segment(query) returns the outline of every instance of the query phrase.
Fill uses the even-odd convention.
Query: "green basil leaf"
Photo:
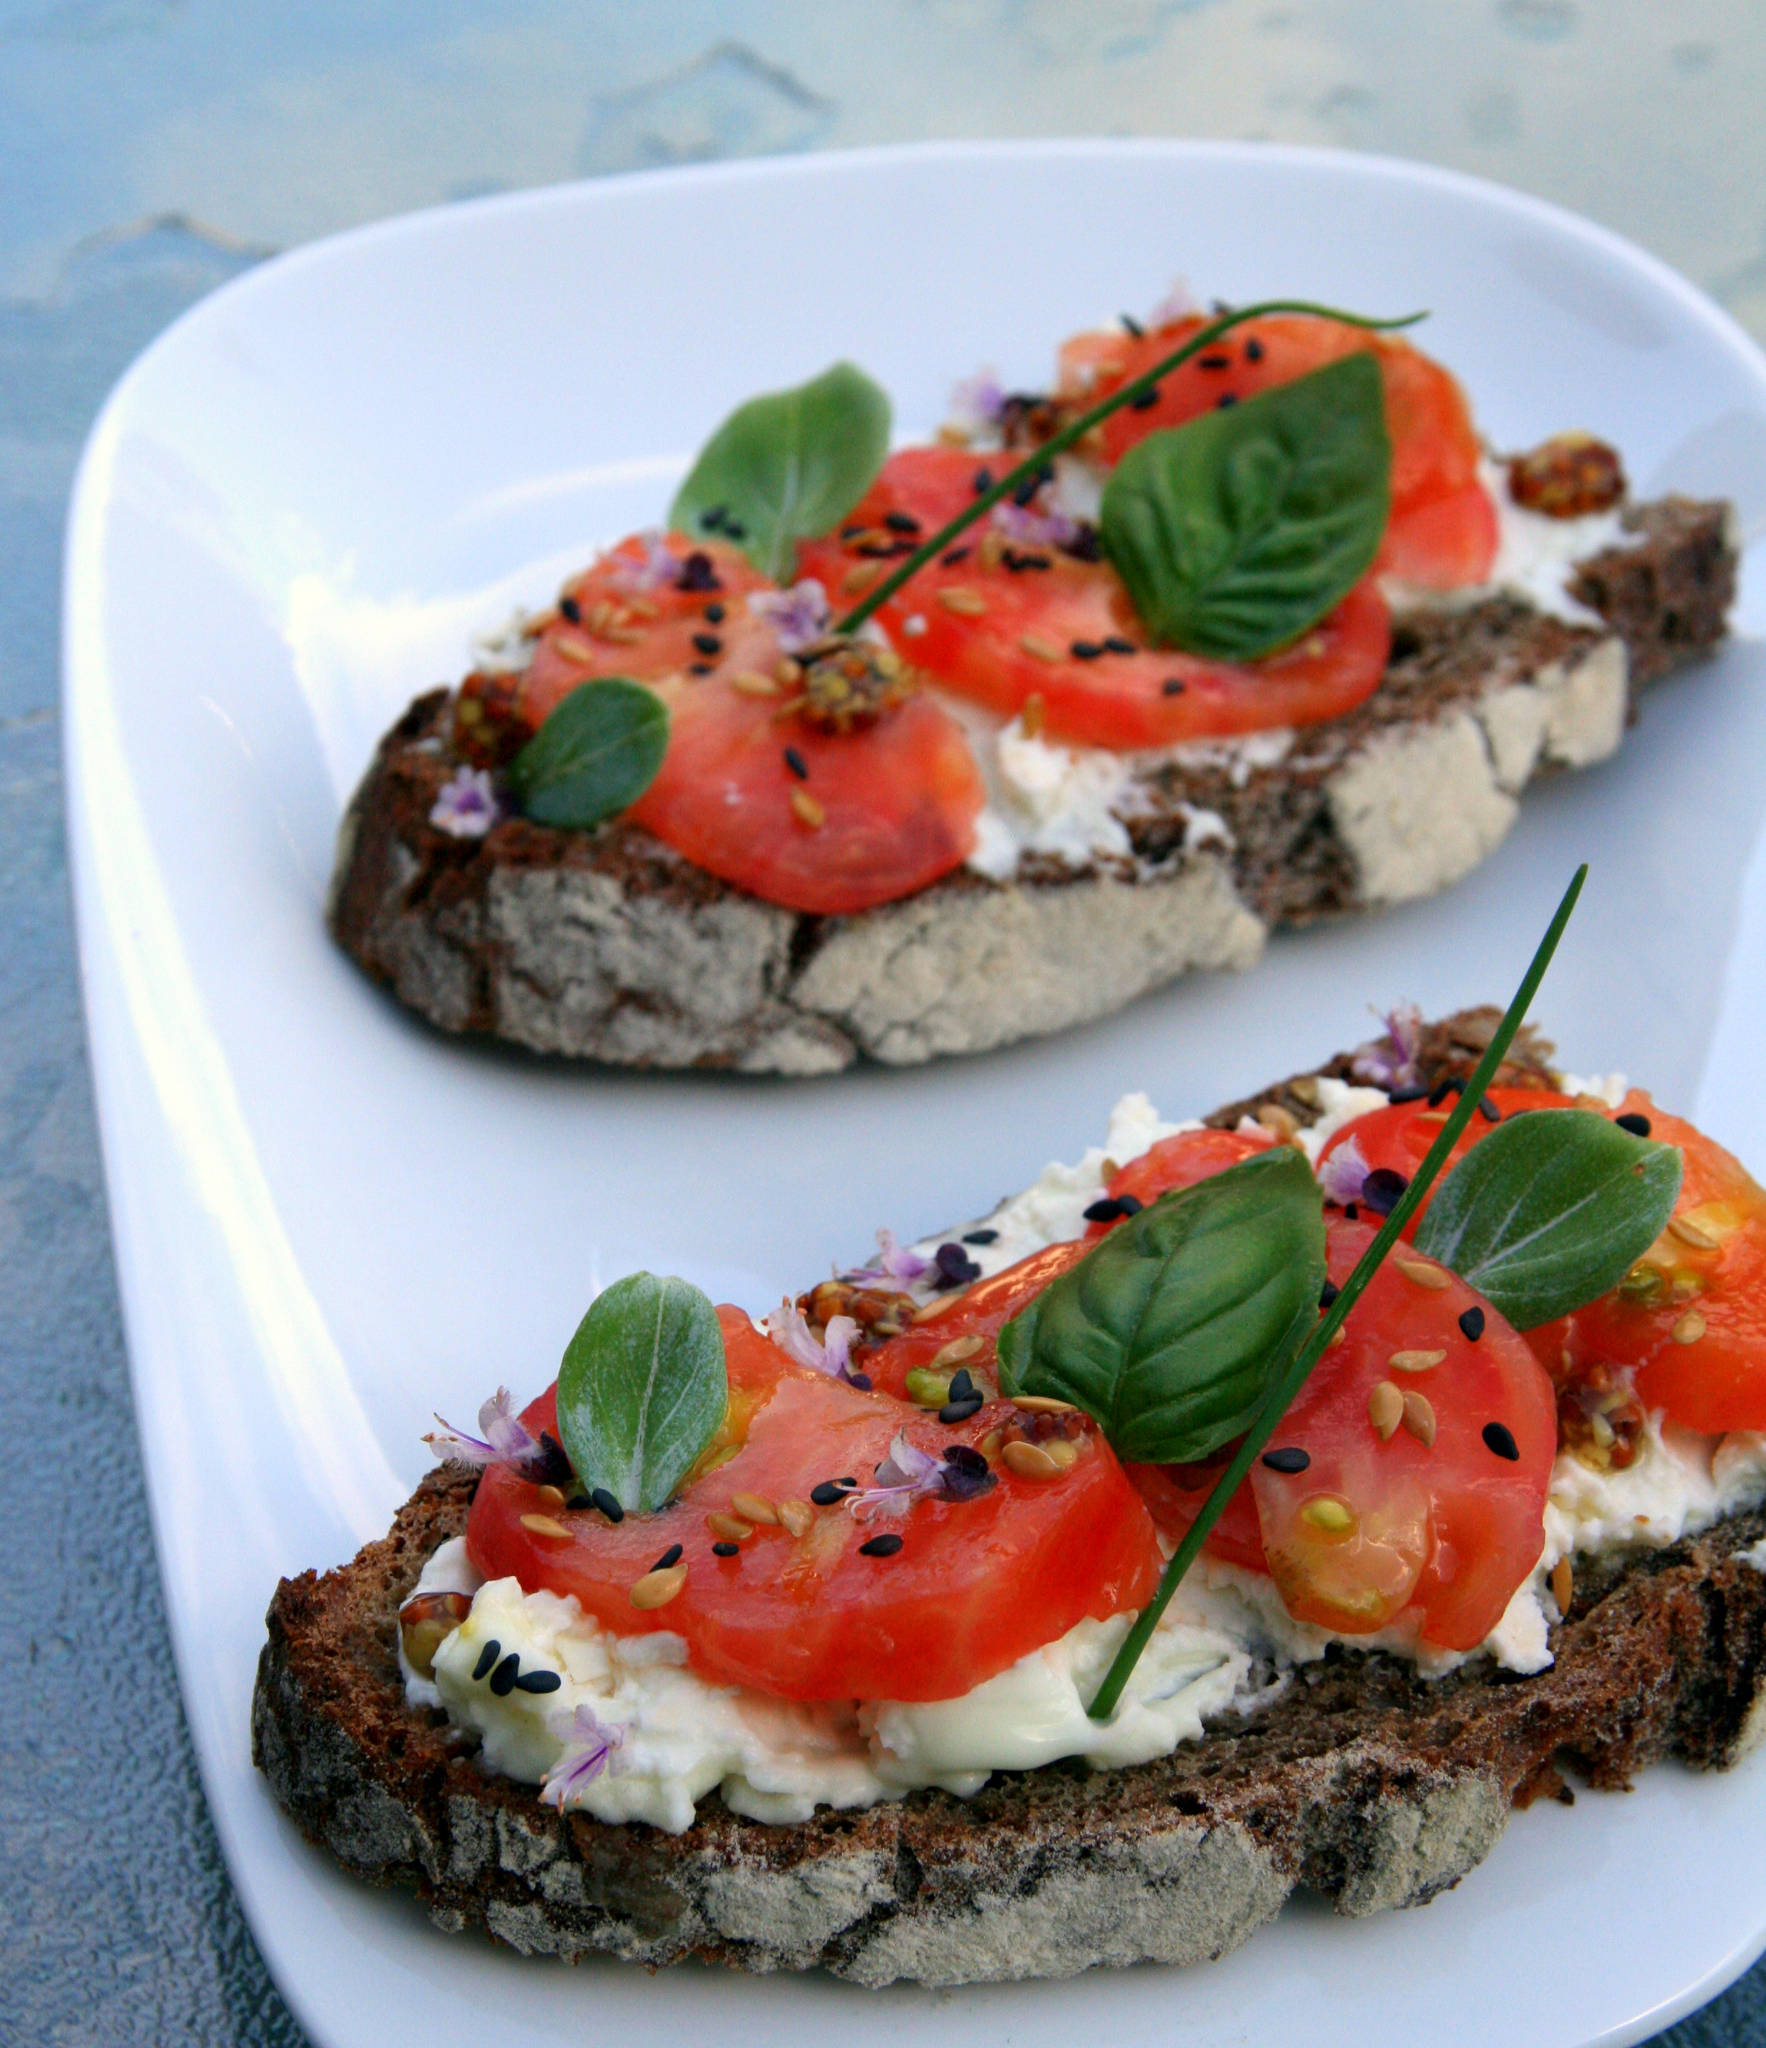
[[[887,454],[891,412],[887,394],[857,367],[844,360],[799,387],[758,397],[737,408],[708,439],[670,507],[669,522],[676,531],[735,542],[762,573],[782,584],[794,574],[797,540],[828,533],[862,497],[879,472]]]
[[[1151,1462],[1189,1462],[1205,1458],[1248,1427],[1270,1382],[1287,1365],[1316,1321],[1325,1267],[1321,1192],[1298,1150],[1275,1147],[1187,1189],[1167,1195],[1119,1226],[1000,1330],[997,1347],[1002,1391],[1068,1400],[1095,1417],[1120,1457]]]
[[[609,1286],[588,1310],[564,1354],[557,1389],[558,1435],[584,1489],[607,1488],[628,1512],[655,1510],[668,1501],[725,1418],[729,1394],[724,1346],[715,1310],[707,1297],[681,1279],[640,1272]]]
[[[1378,362],[1363,351],[1245,401],[1146,437],[1123,457],[1103,490],[1100,541],[1155,640],[1211,659],[1246,660],[1278,650],[1325,617],[1367,571],[1377,554],[1389,517],[1392,456]]]
[[[667,708],[652,691],[624,677],[587,680],[563,698],[512,762],[507,776],[522,814],[539,823],[562,828],[588,828],[630,807],[653,783],[666,753],[669,725]]]
[[[1679,1149],[1635,1136],[1595,1112],[1554,1108],[1514,1115],[1490,1131],[1439,1183],[1416,1233],[1416,1249],[1460,1274],[1520,1330],[1536,1327],[1591,1301],[1614,1286],[1667,1225],[1680,1187],[1683,1163]]]

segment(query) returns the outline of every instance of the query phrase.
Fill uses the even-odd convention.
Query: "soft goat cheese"
[[[1207,1719],[1256,1706],[1290,1670],[1322,1658],[1333,1643],[1412,1658],[1424,1676],[1437,1676],[1483,1654],[1521,1674],[1550,1665],[1551,1570],[1563,1558],[1666,1545],[1766,1498],[1766,1435],[1699,1436],[1653,1417],[1628,1469],[1603,1472],[1564,1452],[1553,1467],[1539,1560],[1487,1640],[1473,1653],[1434,1652],[1399,1627],[1350,1638],[1293,1618],[1269,1578],[1205,1557],[1185,1580],[1136,1668],[1117,1714],[1102,1726],[1085,1714],[1131,1619],[1088,1621],[957,1699],[930,1703],[799,1703],[704,1679],[687,1668],[686,1642],[669,1631],[622,1637],[605,1630],[572,1599],[478,1578],[458,1537],[437,1548],[414,1591],[471,1594],[472,1612],[436,1651],[432,1680],[404,1668],[410,1704],[444,1708],[457,1725],[478,1735],[487,1768],[536,1785],[562,1760],[578,1705],[621,1734],[611,1765],[571,1799],[605,1822],[640,1820],[676,1833],[691,1825],[697,1800],[716,1789],[733,1812],[770,1823],[804,1820],[820,1805],[857,1809],[929,1785],[968,1797],[997,1769],[1025,1769],[1073,1756],[1105,1768],[1150,1761],[1201,1735]],[[1084,1209],[1101,1196],[1113,1168],[1198,1122],[1167,1123],[1144,1093],[1117,1102],[1104,1141],[1073,1164],[1056,1163],[984,1220],[999,1235],[973,1254],[987,1274],[1084,1230]],[[1335,1130],[1389,1100],[1380,1089],[1319,1078],[1320,1119],[1298,1137],[1313,1162]],[[472,1676],[490,1640],[527,1670],[557,1672],[557,1692],[496,1695]],[[1623,1076],[1565,1080],[1568,1091],[1622,1100]]]

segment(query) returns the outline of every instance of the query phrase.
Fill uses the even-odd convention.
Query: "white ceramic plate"
[[[539,1387],[595,1285],[643,1263],[760,1309],[891,1224],[911,1234],[972,1213],[1093,1139],[1120,1091],[1145,1085],[1168,1111],[1195,1112],[1365,1035],[1368,1002],[1413,997],[1431,1011],[1507,994],[1576,859],[1594,863],[1587,900],[1539,1007],[1575,1067],[1624,1066],[1766,1162],[1766,1094],[1755,1055],[1763,980],[1766,693],[1753,640],[1659,692],[1619,761],[1533,794],[1511,842],[1445,899],[1279,944],[1249,978],[1192,980],[1084,1033],[929,1069],[790,1084],[577,1071],[446,1042],[409,1022],[331,949],[319,917],[336,815],[377,734],[415,691],[462,670],[468,634],[625,529],[657,519],[687,454],[734,401],[854,355],[891,388],[906,432],[936,421],[953,378],[985,363],[1034,386],[1067,331],[1159,297],[1175,272],[1229,300],[1288,292],[1385,312],[1432,307],[1424,342],[1463,375],[1498,446],[1580,423],[1619,440],[1640,488],[1727,492],[1753,523],[1766,516],[1766,363],[1726,318],[1660,265],[1591,226],[1496,188],[1394,162],[1248,147],[1080,143],[933,148],[742,165],[564,188],[422,214],[299,251],[228,286],[175,325],[125,377],[91,436],[72,512],[67,581],[67,732],[82,956],[135,1394],[181,1679],[212,1810],[259,1942],[301,2021],[324,2048],[702,2038],[799,2040],[884,2022],[902,2043],[1234,2041],[1622,2043],[1640,2038],[1718,1989],[1766,1942],[1766,1769],[1708,1782],[1660,1769],[1633,1794],[1524,1815],[1485,1866],[1427,1911],[1351,1924],[1299,1905],[1224,1964],[938,1996],[793,1980],[525,1962],[350,1882],[284,1824],[248,1765],[247,1711],[264,1605],[278,1575],[340,1561],[381,1529],[426,1462],[418,1440],[432,1407],[465,1416],[493,1386]]]

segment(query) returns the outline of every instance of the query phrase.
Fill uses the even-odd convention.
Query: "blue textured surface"
[[[636,8],[601,0],[270,7],[209,0],[0,0],[0,888],[0,1331],[0,1512],[15,1544],[0,1621],[0,1854],[7,1872],[0,1957],[0,2044],[299,2042],[245,1930],[204,1810],[175,1689],[132,1429],[69,927],[56,713],[60,533],[77,450],[105,391],[140,348],[186,305],[270,249],[406,207],[493,189],[666,162],[932,135],[1106,132],[1267,136],[1392,150],[1491,174],[1586,210],[1654,247],[1766,333],[1765,35],[1751,0],[1434,0],[1087,0],[901,0],[893,7],[715,0]],[[1766,2048],[1765,1966],[1661,2040],[1678,2048]],[[1611,1900],[1614,1940],[1648,1907],[1648,1871]],[[1183,260],[1177,247],[1150,255],[1149,298]]]

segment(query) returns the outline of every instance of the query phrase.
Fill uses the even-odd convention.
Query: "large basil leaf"
[[[681,1279],[638,1273],[609,1286],[588,1310],[564,1354],[557,1387],[558,1435],[585,1490],[604,1486],[628,1512],[654,1510],[666,1503],[725,1418],[729,1395],[724,1346],[715,1310],[707,1297]]]
[[[1439,1184],[1415,1236],[1418,1250],[1459,1273],[1518,1329],[1530,1329],[1587,1303],[1614,1286],[1669,1222],[1682,1178],[1682,1156],[1676,1148],[1634,1136],[1596,1112],[1555,1108],[1514,1115],[1489,1132]]]
[[[1126,454],[1104,487],[1100,541],[1153,637],[1164,645],[1212,658],[1243,661],[1283,648],[1328,614],[1374,562],[1388,520],[1392,461],[1378,362],[1363,351],[1238,404],[1149,436]]]
[[[842,361],[799,387],[758,397],[737,408],[710,437],[676,495],[668,515],[672,528],[694,535],[725,538],[739,545],[758,569],[777,582],[788,582],[794,573],[797,540],[828,533],[862,497],[882,467],[889,446],[890,404],[883,390],[853,364]]]
[[[629,679],[609,676],[584,682],[562,699],[509,767],[509,784],[524,815],[539,823],[564,828],[588,828],[628,808],[647,790],[660,769],[667,747],[669,721],[666,707],[652,691]]]
[[[1247,1428],[1271,1380],[1285,1367],[1316,1320],[1325,1267],[1321,1195],[1305,1159],[1291,1147],[1277,1147],[1158,1201],[1121,1225],[1001,1329],[998,1342],[1001,1387],[1008,1395],[1033,1394],[1068,1400],[1095,1417],[1120,1457],[1149,1462],[1188,1462],[1205,1458]]]

